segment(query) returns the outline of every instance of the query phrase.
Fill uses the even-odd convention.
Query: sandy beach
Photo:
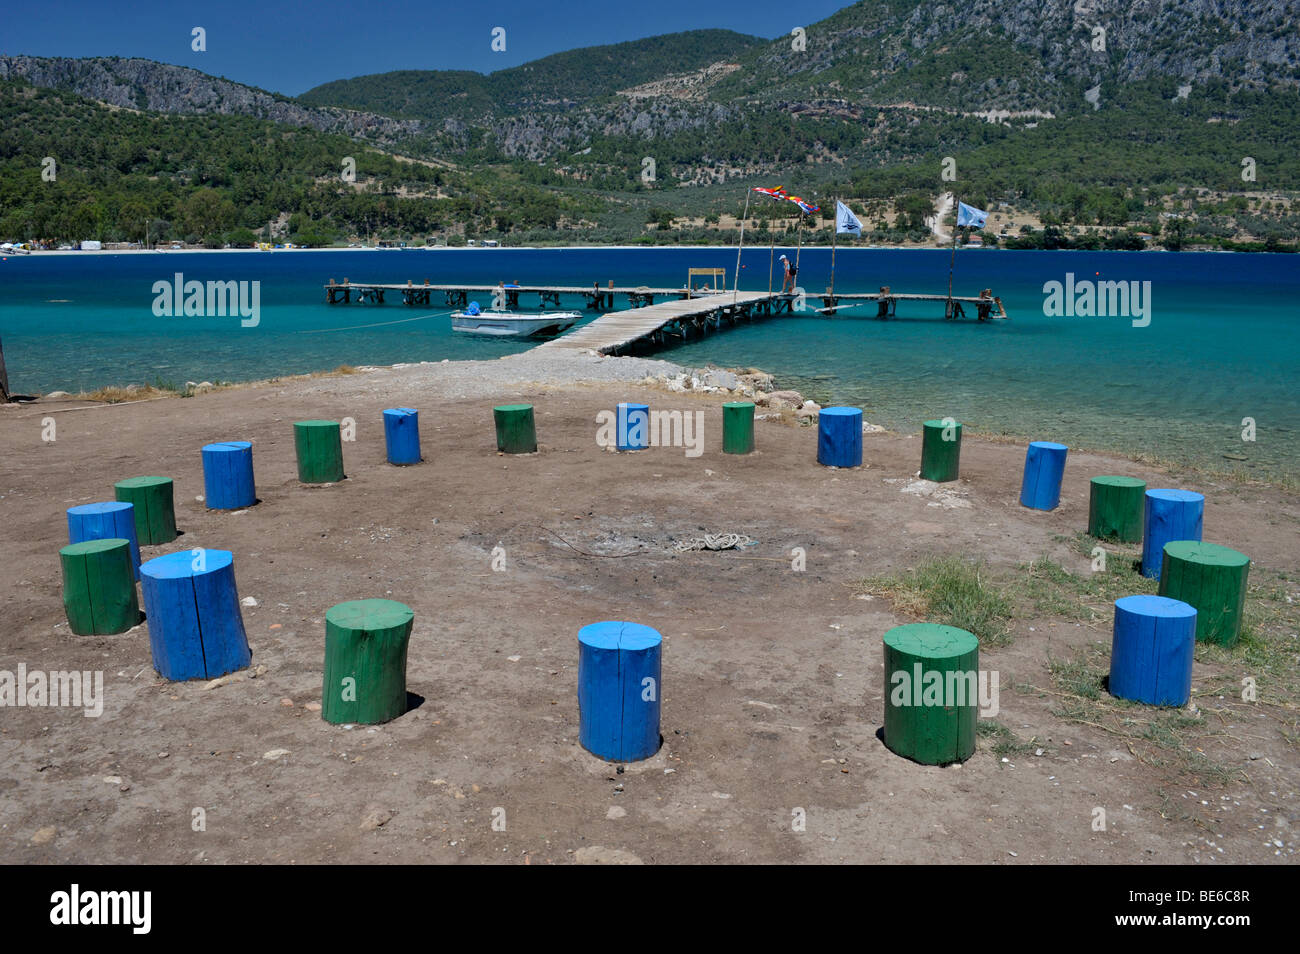
[[[1300,498],[1264,484],[1196,483],[1118,458],[1071,452],[1059,509],[1031,512],[1017,503],[1025,445],[966,436],[956,483],[919,482],[920,438],[885,432],[864,435],[864,467],[841,471],[816,464],[816,426],[760,419],[751,456],[721,454],[723,394],[673,393],[643,380],[673,370],[666,361],[525,355],[496,361],[425,364],[250,385],[177,399],[91,407],[69,398],[0,410],[0,495],[8,570],[0,584],[5,669],[104,671],[104,714],[87,719],[79,709],[11,708],[0,722],[0,840],[10,861],[33,863],[638,863],[1294,863],[1297,843]],[[1095,692],[1109,663],[1112,593],[1093,574],[1087,528],[1089,477],[1119,473],[1206,493],[1205,537],[1251,556],[1250,639],[1232,650],[1198,646],[1190,708],[1162,713]],[[117,636],[72,636],[62,609],[58,549],[67,542],[65,508],[112,498],[114,480],[150,473],[173,477],[179,538],[143,556],[201,547],[232,550],[253,667],[219,682],[168,683],[152,669],[146,625]],[[1015,605],[997,644],[981,647],[980,667],[1000,673],[1000,707],[967,763],[939,769],[893,754],[881,740],[885,695],[881,635],[916,617],[879,582],[946,554],[973,565]],[[663,746],[652,759],[616,768],[578,746],[577,629],[603,619],[637,620],[663,633]],[[384,726],[329,726],[320,716],[325,611],[336,602],[372,597],[400,600],[415,611],[406,685],[419,704]],[[672,446],[619,455],[596,445],[596,414],[626,400],[704,414],[705,453],[695,458]],[[199,447],[221,439],[253,442],[259,504],[236,513],[206,510]],[[348,417],[357,421],[355,442],[344,443],[347,480],[322,487],[297,482],[292,422]],[[385,464],[382,408],[419,408],[425,462],[405,469]],[[503,457],[494,449],[492,405],[534,403],[540,452]],[[706,532],[742,532],[757,543],[742,550],[679,552]],[[1113,573],[1133,560],[1137,547],[1107,544]],[[1258,701],[1241,700],[1245,677],[1258,682]],[[495,547],[505,550],[505,571],[491,569]],[[45,418],[55,419],[58,439],[44,440]]]

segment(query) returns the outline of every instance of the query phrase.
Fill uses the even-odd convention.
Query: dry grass
[[[857,591],[885,597],[899,613],[916,619],[953,626],[971,633],[979,639],[981,647],[1005,646],[1011,639],[1006,625],[1014,610],[1011,601],[989,582],[984,565],[952,556],[937,556],[923,559],[916,568],[889,576],[864,579],[856,585]]]
[[[181,393],[173,389],[148,385],[144,386],[111,386],[75,395],[76,399],[112,404],[143,400],[150,400],[165,397],[180,397]]]

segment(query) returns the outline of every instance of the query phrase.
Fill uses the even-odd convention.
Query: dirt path
[[[99,719],[69,709],[13,708],[0,713],[0,842],[7,860],[21,862],[548,862],[642,860],[646,862],[1293,862],[1297,785],[1295,703],[1249,705],[1205,694],[1238,681],[1245,661],[1197,663],[1193,692],[1225,732],[1199,744],[1234,777],[1214,781],[1101,729],[1062,718],[1048,662],[1109,644],[1109,625],[1049,615],[1015,617],[1009,647],[983,651],[981,666],[1001,672],[1000,722],[1020,744],[1002,757],[986,738],[962,767],[926,768],[891,754],[878,737],[883,717],[881,634],[908,618],[854,590],[855,580],[905,569],[932,553],[959,554],[1012,577],[1020,564],[1047,555],[1077,575],[1090,569],[1072,536],[1086,525],[1088,476],[1115,471],[1182,485],[1126,462],[1072,454],[1061,509],[1041,515],[1016,503],[1024,447],[966,440],[960,480],[946,497],[907,492],[919,463],[919,439],[890,434],[866,435],[866,467],[846,472],[815,465],[816,429],[760,422],[753,456],[722,456],[720,399],[608,385],[502,390],[491,399],[446,399],[417,374],[390,373],[272,386],[60,415],[56,443],[43,443],[40,405],[0,416],[0,515],[8,570],[0,584],[0,670],[104,670],[106,703]],[[116,637],[73,637],[63,617],[57,548],[66,542],[65,507],[111,498],[113,480],[142,473],[173,476],[181,538],[144,556],[203,546],[234,551],[255,668],[218,687],[166,683],[152,670],[145,626]],[[635,619],[664,634],[662,751],[621,773],[577,746],[576,630],[599,619]],[[319,718],[324,611],[335,602],[365,597],[397,598],[415,609],[407,686],[423,703],[387,726],[338,728]],[[1252,554],[1258,574],[1298,573],[1300,502],[1272,490],[1207,488],[1206,536]],[[595,445],[596,413],[628,399],[704,413],[707,452],[691,459],[678,447],[618,456]],[[199,446],[218,439],[253,440],[260,504],[241,514],[204,510]],[[348,479],[334,486],[304,488],[294,476],[293,420],[354,417],[357,442],[344,445]],[[516,399],[536,404],[541,453],[507,458],[494,452],[490,405]],[[405,405],[420,408],[426,462],[411,469],[385,465],[380,410]],[[676,553],[673,543],[708,530],[745,532],[759,542],[745,551]],[[1094,831],[1095,808],[1106,808],[1108,830]],[[505,550],[505,572],[490,569],[496,546]],[[792,570],[794,548],[806,551],[806,571]]]

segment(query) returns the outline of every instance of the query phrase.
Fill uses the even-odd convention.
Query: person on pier
[[[798,267],[792,264],[784,253],[780,258],[784,268],[784,280],[782,290],[782,294],[793,293],[795,286]]]

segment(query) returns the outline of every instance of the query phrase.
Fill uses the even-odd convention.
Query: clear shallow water
[[[1280,255],[980,251],[958,253],[954,292],[969,295],[986,286],[1002,297],[1012,321],[945,323],[939,303],[900,303],[898,321],[875,321],[874,306],[844,310],[835,318],[801,315],[734,329],[659,352],[670,361],[760,367],[821,402],[861,405],[871,421],[914,432],[922,420],[950,415],[977,429],[1162,456],[1223,469],[1241,467],[1263,475],[1295,474],[1300,467],[1300,374],[1300,257]],[[89,390],[107,384],[255,379],[360,364],[496,357],[532,345],[452,334],[445,305],[410,309],[393,300],[384,307],[325,305],[321,286],[330,278],[381,282],[591,284],[681,286],[690,266],[735,268],[735,249],[539,250],[473,250],[243,253],[142,253],[77,256],[12,256],[0,263],[0,327],[13,391]],[[840,249],[835,288],[850,291],[943,292],[950,254],[939,250]],[[154,317],[152,284],[180,271],[186,279],[261,282],[261,320],[256,328],[242,328],[238,317]],[[1044,314],[1044,281],[1064,281],[1067,271],[1082,279],[1151,281],[1151,323],[1135,328],[1128,317],[1049,317]],[[829,249],[802,252],[800,283],[812,294],[829,281]],[[769,250],[746,249],[741,286],[767,288]],[[1256,419],[1257,442],[1241,441],[1242,418]],[[1246,462],[1228,461],[1223,454],[1246,454]]]

